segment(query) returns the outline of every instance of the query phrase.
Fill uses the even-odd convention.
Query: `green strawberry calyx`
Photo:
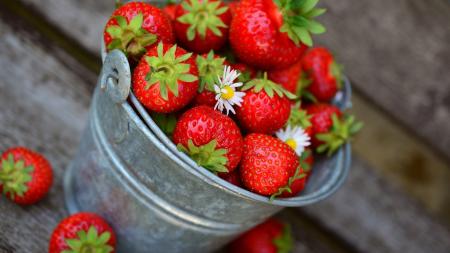
[[[299,162],[301,167],[305,173],[309,172],[311,169],[311,168],[310,164],[305,161],[312,155],[312,151],[309,149],[305,149],[299,157]]]
[[[284,224],[282,234],[278,236],[273,239],[273,243],[276,247],[277,249],[277,253],[288,253],[292,251],[293,247],[294,240],[292,234],[291,228],[288,224]]]
[[[104,233],[99,234],[97,230],[94,226],[90,226],[87,232],[83,230],[76,232],[77,238],[68,239],[64,240],[70,249],[65,250],[60,253],[109,253],[115,250],[114,248],[107,244],[111,237],[111,233],[107,231],[103,232]]]
[[[34,170],[34,166],[25,166],[24,160],[20,160],[15,161],[13,154],[8,154],[7,159],[2,159],[1,163],[0,174],[0,185],[3,186],[3,194],[8,195],[12,199],[14,199],[16,195],[22,198],[28,190],[27,184],[32,180],[32,173]]]
[[[220,172],[229,172],[226,166],[228,160],[226,156],[228,150],[224,149],[217,149],[217,141],[213,140],[206,144],[205,145],[197,146],[193,143],[192,139],[188,139],[188,143],[186,148],[183,144],[178,144],[177,147],[179,150],[189,155],[193,160],[197,162],[198,165],[203,167],[215,173]]]
[[[121,16],[116,16],[113,18],[117,21],[118,25],[113,25],[106,28],[106,31],[113,39],[109,45],[106,46],[109,51],[116,49],[123,51],[127,56],[132,58],[138,61],[141,56],[146,52],[146,47],[153,44],[157,41],[157,36],[153,34],[142,28],[143,20],[143,14],[139,13],[131,19],[128,24],[125,17]]]
[[[264,78],[260,78],[254,79],[248,82],[243,86],[241,90],[244,91],[251,89],[256,93],[260,93],[263,89],[265,93],[271,98],[272,98],[275,93],[280,97],[284,97],[285,96],[290,99],[296,99],[297,97],[293,94],[286,90],[280,85],[270,80],[268,80],[267,76],[267,72],[264,72],[263,77]]]
[[[319,102],[318,101],[317,99],[308,89],[312,82],[312,80],[307,72],[302,72],[302,73],[298,81],[297,87],[296,94],[299,98],[304,98],[309,101],[315,103]]]
[[[330,71],[331,75],[335,78],[336,82],[336,84],[339,90],[342,89],[343,85],[343,76],[342,71],[343,73],[343,67],[342,65],[337,63],[334,61],[333,61],[330,66]]]
[[[331,118],[332,118],[332,126],[329,132],[326,133],[316,134],[316,138],[324,143],[318,147],[317,147],[316,151],[319,153],[324,153],[326,152],[329,157],[335,152],[346,142],[354,135],[359,131],[360,131],[363,126],[363,122],[356,122],[354,116],[349,116],[347,115],[340,119],[336,114],[333,114]]]
[[[199,71],[199,75],[200,83],[198,92],[202,92],[205,89],[209,91],[214,92],[214,85],[218,83],[218,77],[223,75],[225,58],[215,57],[213,49],[205,57],[198,55],[196,60]]]
[[[308,115],[306,110],[301,109],[300,102],[298,102],[293,106],[292,107],[291,112],[287,122],[286,125],[296,126],[300,126],[301,128],[306,129],[313,125],[310,121],[312,115]]]
[[[283,24],[280,29],[280,32],[285,32],[293,42],[298,46],[301,42],[308,46],[314,45],[310,34],[320,34],[325,32],[326,28],[318,22],[314,20],[314,18],[321,15],[327,11],[321,8],[315,8],[319,0],[274,0],[280,10],[283,17]]]
[[[184,1],[180,4],[187,13],[176,19],[180,22],[184,24],[188,24],[189,28],[187,30],[187,37],[189,41],[195,40],[197,33],[203,41],[206,37],[206,34],[208,29],[217,36],[222,37],[223,35],[219,28],[227,28],[227,25],[223,23],[219,16],[227,11],[229,7],[225,6],[220,7],[221,3],[220,1],[196,0],[191,0],[187,1]]]
[[[168,91],[171,91],[177,98],[179,94],[178,81],[191,82],[198,80],[198,77],[189,73],[191,65],[184,62],[191,57],[193,53],[189,53],[176,57],[177,45],[173,46],[164,53],[163,50],[163,44],[161,41],[157,47],[157,56],[146,56],[145,59],[151,69],[148,73],[145,78],[147,82],[145,89],[148,89],[155,84],[159,84],[160,92],[161,97],[168,102]]]
[[[289,178],[288,183],[286,186],[282,187],[279,188],[277,192],[271,195],[269,201],[272,201],[277,197],[281,195],[285,192],[293,193],[292,192],[291,187],[293,182],[295,181],[303,178],[307,176],[306,175],[303,171],[301,167],[302,166],[298,166],[293,176]]]

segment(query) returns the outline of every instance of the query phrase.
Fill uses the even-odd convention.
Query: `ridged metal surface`
[[[92,102],[88,126],[84,132],[78,153],[66,173],[64,186],[67,205],[70,212],[87,211],[95,212],[103,216],[111,223],[118,235],[118,252],[209,252],[219,248],[239,234],[257,224],[287,206],[302,206],[317,202],[329,196],[339,188],[345,179],[349,169],[351,152],[349,143],[341,149],[332,158],[318,160],[305,190],[297,197],[271,201],[267,198],[230,184],[205,169],[198,166],[186,155],[176,150],[176,146],[158,128],[130,91],[130,70],[125,57],[120,51],[112,51],[104,60],[104,64]],[[349,84],[337,104],[343,106],[349,105]]]

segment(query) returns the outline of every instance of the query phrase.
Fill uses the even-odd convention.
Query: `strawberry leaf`
[[[281,195],[285,192],[292,193],[291,187],[293,182],[300,179],[304,178],[307,175],[302,171],[301,166],[298,166],[293,176],[289,178],[288,183],[287,185],[278,189],[278,191],[270,196],[269,201],[272,201],[277,197]]]
[[[292,100],[297,98],[296,96],[283,88],[282,86],[267,79],[267,72],[265,72],[263,78],[260,78],[254,79],[248,82],[243,86],[241,90],[244,91],[248,90],[253,89],[254,92],[257,93],[264,89],[264,92],[271,98],[273,97],[275,93],[280,97],[284,97],[284,96]]]
[[[34,165],[25,166],[25,161],[20,159],[15,160],[13,154],[8,154],[7,159],[2,159],[1,163],[0,172],[0,184],[3,188],[3,194],[8,195],[12,199],[14,199],[16,195],[22,198],[28,190],[27,184],[32,181],[32,173],[34,170]]]
[[[275,1],[283,16],[283,24],[280,28],[280,32],[286,33],[293,42],[298,46],[301,42],[308,46],[312,46],[313,42],[310,34],[320,34],[326,31],[325,27],[312,19],[321,15],[326,11],[323,9],[315,8],[319,1],[317,0],[279,0]]]
[[[190,68],[190,64],[184,63],[193,55],[189,53],[176,57],[177,46],[175,45],[170,48],[164,53],[163,43],[160,42],[157,47],[157,56],[149,56],[145,57],[145,60],[150,67],[150,70],[144,79],[148,82],[145,89],[148,89],[154,85],[159,84],[160,94],[163,99],[167,101],[168,97],[169,91],[175,96],[178,97],[179,93],[178,81],[187,82],[194,82],[199,78],[189,73]]]
[[[69,249],[62,251],[62,253],[69,253],[90,252],[94,252],[109,253],[115,250],[113,247],[107,244],[111,237],[111,233],[107,231],[104,232],[99,235],[98,231],[94,226],[90,226],[87,232],[85,230],[81,230],[76,233],[77,237],[73,238],[64,239]]]
[[[188,1],[183,1],[181,4],[182,7],[187,13],[177,19],[180,22],[184,24],[188,24],[189,26],[187,30],[187,37],[189,41],[194,40],[198,33],[201,39],[205,39],[207,31],[209,30],[217,36],[221,37],[223,35],[219,28],[225,28],[227,27],[220,18],[219,16],[224,13],[228,10],[227,6],[220,7],[220,1],[210,1],[192,0]]]
[[[277,248],[277,253],[288,253],[292,251],[293,247],[293,238],[290,226],[288,224],[284,224],[283,231],[283,233],[275,238],[273,241],[274,244]]]
[[[324,143],[315,149],[319,153],[324,153],[326,152],[329,157],[334,153],[354,135],[363,128],[363,123],[359,122],[355,122],[354,116],[345,115],[344,117],[340,118],[335,114],[332,114],[332,120],[333,124],[329,132],[326,133],[316,134],[315,138]]]
[[[225,149],[217,149],[217,141],[213,140],[208,143],[204,145],[197,146],[193,143],[192,139],[189,139],[186,147],[181,144],[178,144],[177,147],[179,150],[189,155],[193,160],[197,162],[198,165],[203,167],[215,173],[220,172],[228,172],[226,165],[228,161],[227,156],[226,158],[227,150]]]

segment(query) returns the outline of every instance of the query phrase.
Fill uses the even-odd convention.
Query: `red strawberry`
[[[48,192],[53,182],[53,172],[50,164],[42,155],[23,147],[16,147],[7,150],[1,155],[0,174],[0,191],[8,198],[20,205],[30,205],[35,203],[42,199]]]
[[[252,79],[257,77],[257,71],[249,66],[243,63],[233,63],[235,64],[231,64],[231,67],[241,73],[237,80],[240,82],[245,83],[251,80]]]
[[[204,106],[198,106],[186,111],[181,117],[177,123],[174,132],[173,139],[175,144],[177,144],[180,150],[190,155],[192,159],[196,161],[201,166],[214,172],[232,172],[237,166],[241,159],[243,147],[243,140],[239,129],[234,121],[230,118],[216,111],[210,107]]]
[[[238,170],[235,170],[229,173],[218,173],[218,176],[224,180],[232,184],[237,186],[242,187],[242,185],[241,181],[239,177],[239,173]]]
[[[291,234],[291,230],[289,226],[271,218],[242,235],[230,244],[228,248],[230,253],[286,253],[291,251],[293,247],[293,239]]]
[[[312,44],[310,33],[316,34],[325,32],[325,28],[320,24],[312,19],[317,16],[323,13],[325,9],[319,9],[313,8],[318,1],[299,1],[289,0],[285,1],[263,0],[242,0],[236,10],[231,23],[230,30],[230,43],[238,58],[242,61],[258,68],[268,70],[277,68],[282,69],[292,65],[300,60],[306,49],[306,45],[311,46]]]
[[[116,240],[115,234],[111,227],[98,215],[91,213],[79,213],[64,219],[55,229],[52,234],[49,245],[49,253],[74,252],[96,252],[113,253],[115,252]]]
[[[228,5],[231,15],[232,15],[233,17],[236,12],[237,7],[238,9],[239,1],[231,1],[233,2],[229,2]]]
[[[268,78],[274,82],[280,85],[285,89],[290,92],[298,95],[300,94],[301,84],[300,82],[301,78],[302,68],[301,63],[300,61],[289,67],[284,69],[274,70],[268,71]]]
[[[299,172],[300,174],[304,174],[304,176],[300,176],[298,179],[294,180],[290,186],[290,190],[291,191],[287,190],[281,193],[280,197],[294,197],[298,195],[305,187],[309,176],[311,172],[312,166],[314,160],[311,149],[307,148],[306,148],[299,158],[300,166],[301,170]]]
[[[128,57],[134,63],[138,62],[141,56],[157,42],[161,41],[165,43],[171,44],[175,42],[173,30],[171,22],[168,16],[158,8],[147,3],[139,2],[130,2],[123,5],[114,11],[111,17],[107,22],[104,33],[104,39],[105,45],[108,51],[115,49],[121,49]]]
[[[331,101],[342,86],[342,81],[341,66],[336,63],[331,53],[325,48],[321,48],[317,47],[309,50],[302,59],[302,62],[307,82],[307,91],[312,95],[313,101],[316,100],[322,102],[327,102]]]
[[[327,151],[328,156],[332,154],[362,128],[363,124],[360,122],[355,122],[355,118],[353,116],[343,115],[341,111],[335,106],[328,104],[311,104],[306,107],[306,111],[311,116],[310,121],[312,125],[313,132],[312,139],[312,146],[315,147],[317,152],[322,153]]]
[[[223,75],[224,68],[227,63],[225,59],[218,56],[214,54],[214,51],[210,51],[207,55],[199,55],[196,60],[199,73],[199,82],[200,82],[198,91],[199,93],[194,100],[196,105],[206,105],[212,107],[214,107],[216,103],[216,99],[215,98],[216,94],[214,91],[214,85],[218,83],[218,77]]]
[[[241,179],[246,188],[253,192],[263,195],[268,196],[279,193],[280,189],[289,186],[290,178],[294,176],[298,173],[299,162],[293,149],[285,143],[276,138],[268,135],[252,133],[245,137],[244,142],[244,151],[240,167],[240,171]]]
[[[246,94],[243,99],[242,106],[237,108],[236,113],[238,119],[242,127],[249,132],[253,132],[271,134],[285,125],[289,117],[291,106],[289,100],[295,98],[295,96],[285,90],[279,85],[267,79],[266,73],[263,79],[254,79],[246,84],[242,89]]]
[[[177,6],[175,14],[176,19],[174,25],[175,32],[178,42],[184,47],[195,52],[200,54],[209,52],[211,50],[218,50],[222,48],[227,41],[228,35],[228,28],[231,21],[231,15],[228,7],[220,1],[208,0],[186,0]]]
[[[171,3],[170,3],[164,7],[163,10],[168,16],[170,19],[170,20],[174,22],[175,20],[175,14],[177,6],[177,4]]]
[[[195,97],[198,87],[198,72],[195,60],[191,55],[193,55],[176,46],[159,43],[157,47],[151,48],[141,60],[133,72],[132,87],[135,94],[139,101],[149,110],[162,113],[168,113],[178,111],[187,105]]]

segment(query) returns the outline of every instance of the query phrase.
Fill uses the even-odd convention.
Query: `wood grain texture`
[[[413,0],[399,0],[395,1],[385,0],[372,1],[368,0],[322,0],[323,5],[329,10],[322,20],[329,29],[325,35],[318,37],[318,42],[333,49],[338,59],[344,64],[346,73],[350,76],[358,90],[368,98],[399,120],[413,132],[419,135],[450,160],[450,153],[448,149],[450,145],[450,75],[448,69],[450,65],[450,3],[446,0],[417,1]]]
[[[61,177],[68,162],[73,156],[78,144],[80,132],[84,125],[86,119],[90,93],[84,83],[86,78],[96,79],[93,74],[85,71],[83,79],[70,69],[83,68],[69,61],[63,62],[58,60],[33,43],[34,37],[20,37],[7,26],[0,22],[0,109],[0,151],[15,145],[24,145],[43,153],[51,161],[55,174],[54,184],[47,198],[38,204],[31,207],[20,207],[0,197],[0,252],[23,253],[35,253],[46,252],[48,240],[53,229],[66,212],[64,208],[61,184]]]
[[[401,190],[385,181],[361,159],[354,157],[351,173],[345,185],[333,196],[323,202],[301,209],[315,219],[353,245],[360,252],[374,252],[395,253],[399,252],[418,253],[428,252],[441,253],[448,253],[450,248],[450,233],[449,229],[432,218],[414,201],[406,196]]]
[[[447,149],[450,145],[450,77],[447,70],[450,65],[450,30],[448,26],[450,22],[450,3],[445,0],[420,1],[412,0],[400,0],[396,1],[384,0],[375,1],[365,0],[322,0],[321,4],[328,9],[328,13],[321,18],[328,28],[328,33],[317,37],[318,44],[325,45],[333,50],[340,61],[346,66],[345,70],[354,81],[358,91],[370,99],[409,128],[410,131],[420,136],[450,161],[450,153]],[[89,1],[31,0],[22,0],[81,43],[85,47],[98,54],[103,25],[112,11],[112,1],[108,0]]]

